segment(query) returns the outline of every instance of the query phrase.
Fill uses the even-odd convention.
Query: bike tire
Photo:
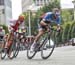
[[[5,49],[5,43],[4,41],[4,45],[1,52],[1,59],[3,60],[6,56],[7,52],[5,51],[8,49]]]
[[[53,46],[50,52],[47,56],[44,56],[44,45],[45,47],[46,43],[44,43],[46,41],[50,41],[50,39],[46,38],[45,38],[43,42],[42,48],[41,46],[41,55],[42,59],[48,59],[52,54],[54,50],[55,46],[55,43]],[[49,43],[50,45],[50,42]]]
[[[16,43],[17,45],[18,46],[14,45],[16,46],[14,56],[16,58],[18,56],[20,48],[20,44],[18,43]]]
[[[33,51],[35,52],[30,56],[29,54],[31,46],[30,43],[27,50],[27,58],[30,59],[31,59],[36,55],[37,51]]]
[[[8,50],[8,54],[7,54],[9,59],[13,59],[16,51],[15,49],[16,49],[15,43],[14,39],[13,42]],[[12,55],[9,54],[11,51]]]

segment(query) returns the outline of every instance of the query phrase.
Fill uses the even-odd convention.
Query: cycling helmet
[[[24,21],[25,17],[24,15],[21,15],[17,18],[21,21]]]
[[[53,8],[53,13],[57,14],[61,12],[60,11],[58,8]]]
[[[3,29],[2,25],[1,27],[0,25],[0,29]]]

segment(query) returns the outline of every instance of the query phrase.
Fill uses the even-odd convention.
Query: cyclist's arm
[[[61,19],[59,15],[58,18],[56,20],[57,26],[57,30],[60,30],[60,27]]]

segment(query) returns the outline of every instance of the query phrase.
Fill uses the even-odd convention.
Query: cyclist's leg
[[[12,33],[10,33],[6,41],[6,43],[5,48],[9,48],[12,42],[13,37]]]
[[[35,38],[34,42],[37,42],[42,35],[44,34],[45,30],[47,30],[46,25],[48,24],[43,21],[41,21],[40,24],[38,33],[36,37]]]
[[[40,29],[39,29],[38,33],[35,37],[34,42],[37,42],[42,35],[44,34],[44,30]]]
[[[44,33],[46,29],[45,26],[46,25],[47,25],[45,22],[41,21],[40,24],[39,30],[37,35],[36,35],[33,43],[31,47],[31,50],[35,48],[37,44],[38,46],[39,44],[38,45],[37,42]]]
[[[37,45],[40,45],[38,44],[37,43],[37,42],[42,35],[43,35],[44,31],[43,30],[39,30],[37,35],[36,35],[33,43],[31,47],[31,51],[33,51]]]

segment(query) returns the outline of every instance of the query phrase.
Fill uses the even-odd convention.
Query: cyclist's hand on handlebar
[[[50,30],[51,29],[47,28],[47,31],[50,32]]]
[[[61,29],[60,25],[57,25],[57,31],[60,32],[61,30]]]
[[[57,28],[57,31],[60,32],[62,30],[59,28]]]

